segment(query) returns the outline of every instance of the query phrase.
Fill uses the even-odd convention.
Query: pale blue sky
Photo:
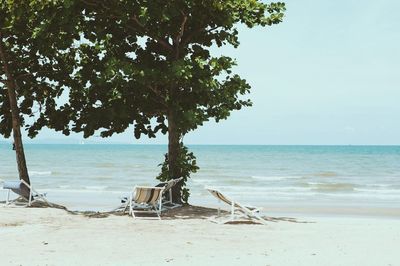
[[[238,49],[224,48],[221,52],[236,58],[238,62],[237,72],[252,85],[252,92],[249,97],[253,100],[254,106],[232,114],[229,119],[218,124],[211,122],[186,136],[185,143],[190,144],[391,144],[400,144],[400,21],[398,13],[400,9],[400,1],[390,0],[370,1],[341,0],[337,1],[323,0],[316,1],[306,0],[300,1],[288,0],[285,20],[282,24],[267,28],[247,29],[243,28],[240,35],[241,45]],[[134,140],[132,130],[125,133],[105,140],[106,142],[145,143],[166,143],[166,138]],[[51,139],[69,140],[60,134],[44,130],[35,141],[41,142]],[[77,135],[69,138],[70,142],[81,138]]]

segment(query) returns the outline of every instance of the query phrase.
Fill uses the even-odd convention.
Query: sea
[[[205,188],[216,188],[231,198],[240,202],[264,207],[275,206],[315,206],[323,208],[340,207],[367,208],[367,207],[400,209],[400,146],[328,146],[244,145],[187,145],[197,158],[197,163],[201,170],[193,174],[187,184],[191,194],[189,202],[196,205],[215,206],[220,203]],[[153,186],[159,183],[155,178],[158,174],[167,149],[167,145],[59,144],[26,144],[25,149],[31,182],[36,190],[47,193],[47,198],[53,202],[63,205],[73,210],[109,211],[121,205],[121,198],[129,196],[135,185]],[[0,145],[0,181],[18,179],[15,154],[10,144],[4,143]],[[0,193],[0,201],[7,196],[3,189]]]

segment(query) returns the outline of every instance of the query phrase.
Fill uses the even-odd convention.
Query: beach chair
[[[31,206],[32,204],[33,203],[37,201],[42,200],[50,206],[52,206],[52,204],[47,201],[44,194],[39,193],[34,189],[32,185],[28,184],[26,181],[22,180],[17,180],[19,181],[3,181],[3,189],[4,189],[8,190],[7,194],[6,205],[11,205],[9,204],[13,203],[17,201],[15,200],[10,201],[10,193],[11,191],[27,200],[27,202],[26,206]],[[30,193],[29,195],[29,199],[26,198],[23,193],[23,188],[24,186],[29,189]]]
[[[222,193],[218,190],[213,188],[206,188],[208,191],[220,201],[222,201],[231,206],[231,214],[229,219],[218,223],[225,223],[237,221],[239,220],[236,218],[246,217],[263,224],[267,224],[267,221],[260,216],[258,214],[260,210],[259,208],[249,206],[245,206],[229,198]],[[220,216],[220,208],[218,208],[218,216]]]
[[[162,202],[162,206],[163,210],[171,209],[182,206],[179,204],[173,203],[172,192],[172,188],[184,178],[182,177],[180,178],[174,179],[164,182],[158,183],[155,187],[159,188],[163,188]],[[122,209],[123,213],[124,212],[129,208],[129,198],[127,197],[121,197],[121,201],[122,205],[114,210],[114,211],[118,211]]]
[[[164,187],[151,187],[135,186],[132,192],[128,203],[129,207],[129,214],[135,219],[156,219],[161,220],[160,216],[162,209],[162,198]],[[137,214],[156,214],[156,217],[146,216],[141,216]]]
[[[173,202],[172,192],[172,188],[176,185],[183,180],[183,177],[180,178],[172,179],[166,182],[163,182],[155,186],[158,187],[164,187],[163,196],[163,207],[166,209],[171,209],[182,206],[181,205]]]

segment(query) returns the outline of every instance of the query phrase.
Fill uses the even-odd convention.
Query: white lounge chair
[[[132,192],[128,203],[129,207],[129,214],[135,219],[157,219],[161,220],[160,214],[162,210],[162,195],[165,187],[150,187],[136,186]],[[140,213],[145,214],[156,214],[156,217],[146,216],[142,216],[136,215]]]
[[[268,222],[260,216],[259,215],[260,208],[245,206],[229,198],[223,194],[218,190],[213,188],[206,188],[208,191],[220,201],[222,201],[231,206],[231,214],[229,219],[218,223],[226,223],[236,221],[238,221],[237,217],[238,218],[243,217],[247,217],[254,221],[254,220],[263,224],[265,224]],[[218,216],[220,216],[220,210],[218,207]]]
[[[11,191],[27,200],[27,202],[26,206],[30,206],[35,202],[39,200],[43,200],[45,202],[50,206],[52,206],[52,204],[47,201],[44,194],[39,193],[34,189],[32,185],[28,184],[26,181],[22,180],[17,180],[19,181],[3,181],[3,189],[4,189],[8,190],[7,194],[6,205],[10,205],[12,203],[16,201],[14,200],[10,201],[10,193]],[[30,190],[29,198],[24,197],[23,188],[24,186]]]

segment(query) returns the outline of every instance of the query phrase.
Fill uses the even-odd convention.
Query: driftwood
[[[195,219],[208,219],[217,215],[218,209],[205,207],[186,204],[181,207],[176,208],[168,210],[162,212],[161,216],[163,220],[184,219],[182,220]],[[45,202],[41,201],[37,201],[32,203],[32,205],[28,208],[52,208],[64,210],[70,214],[75,215],[82,215],[89,218],[105,218],[111,215],[120,216],[128,216],[128,213],[121,210],[110,211],[106,212],[84,211],[72,211],[64,206],[53,203],[51,207]],[[281,222],[304,223],[311,223],[306,221],[299,221],[295,218],[287,217],[277,217],[263,216],[264,219],[270,222]],[[249,220],[243,219],[245,220],[228,222],[227,224],[257,224],[256,222]],[[21,197],[13,201],[13,205],[18,206],[24,206],[27,201]],[[220,213],[221,216],[228,216],[231,214],[227,211],[221,210]],[[0,204],[5,204],[5,201],[1,201]]]

